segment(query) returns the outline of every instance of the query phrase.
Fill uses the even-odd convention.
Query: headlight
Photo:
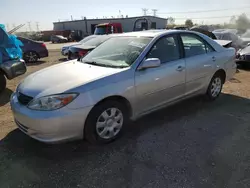
[[[71,93],[69,94],[62,94],[46,96],[36,99],[32,100],[28,105],[28,108],[35,110],[48,111],[55,110],[63,107],[67,105],[73,101],[78,95],[77,93]]]

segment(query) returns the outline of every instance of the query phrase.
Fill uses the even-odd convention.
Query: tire
[[[25,53],[24,54],[24,59],[26,63],[32,63],[37,62],[38,58],[38,54],[36,52],[30,51]]]
[[[98,105],[93,108],[90,113],[85,124],[84,133],[84,135],[87,141],[93,144],[106,144],[111,142],[118,138],[122,133],[129,120],[127,106],[119,102],[110,100],[109,101],[105,101]],[[112,117],[112,110],[114,115]],[[118,111],[116,111],[112,109],[116,109]],[[104,117],[108,117],[106,119],[106,121]],[[106,110],[106,114],[105,116],[105,112]],[[99,124],[99,128],[98,126],[97,124]]]
[[[221,91],[223,87],[224,82],[224,78],[221,73],[216,73],[212,78],[208,87],[206,95],[208,99],[213,101],[214,100],[218,98],[221,93]]]
[[[68,55],[68,60],[72,60],[72,54],[69,50]]]
[[[4,91],[6,87],[6,79],[3,73],[0,72],[0,93]]]

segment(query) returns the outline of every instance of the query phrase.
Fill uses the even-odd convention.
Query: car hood
[[[110,68],[90,65],[73,60],[68,62],[63,63],[49,67],[34,73],[25,78],[20,84],[17,89],[21,93],[28,95],[32,97],[38,97],[55,94],[62,93],[69,90],[88,83],[95,80],[102,78],[106,76],[114,74],[122,71],[124,69]]]
[[[239,51],[239,54],[242,55],[250,54],[250,46],[248,46],[244,48]]]

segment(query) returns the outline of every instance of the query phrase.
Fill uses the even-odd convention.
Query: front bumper
[[[69,140],[83,139],[83,131],[86,118],[92,107],[88,107],[80,109],[70,109],[66,107],[57,110],[51,111],[40,111],[32,110],[23,105],[19,103],[17,98],[16,93],[13,93],[10,101],[11,107],[15,121],[19,129],[26,134],[31,137],[39,141],[47,143],[54,143],[63,142]]]
[[[5,72],[6,76],[9,80],[14,78],[25,73],[27,69],[26,70],[26,65],[24,61],[24,60],[20,59],[22,60],[18,59],[20,60],[10,60],[0,64],[0,68]]]

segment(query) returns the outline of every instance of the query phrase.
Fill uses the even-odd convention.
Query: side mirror
[[[145,60],[144,60],[140,66],[139,66],[138,70],[143,70],[145,69],[159,67],[161,64],[161,62],[159,58],[149,58]]]
[[[250,43],[248,43],[247,46],[250,46]]]

